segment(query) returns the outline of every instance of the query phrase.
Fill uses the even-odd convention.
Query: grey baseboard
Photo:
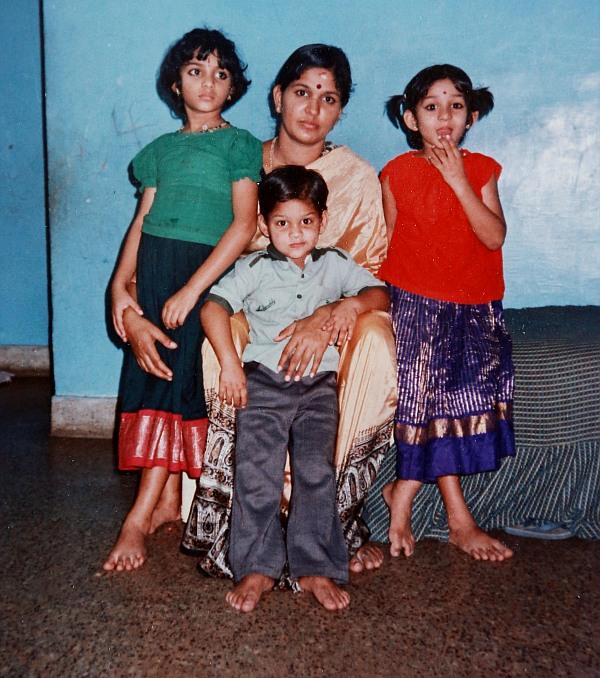
[[[46,376],[50,374],[50,356],[49,347],[45,345],[0,345],[0,369],[22,376]]]
[[[61,437],[88,438],[112,438],[115,427],[115,415],[117,399],[110,397],[53,396],[51,411],[51,435]]]

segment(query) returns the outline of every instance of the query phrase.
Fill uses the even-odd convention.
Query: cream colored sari
[[[360,316],[353,338],[342,348],[338,376],[338,390],[340,417],[335,457],[337,473],[337,505],[351,556],[368,538],[368,532],[360,517],[362,506],[390,442],[396,398],[395,367],[395,348],[388,313],[374,311]],[[219,367],[211,345],[206,340],[202,353],[204,381],[210,422],[203,470],[192,503],[182,543],[185,549],[200,555],[199,567],[210,575],[231,576],[227,560],[235,439],[235,414],[233,409],[224,405],[217,399]],[[349,252],[358,263],[374,273],[378,271],[385,255],[387,244],[379,181],[372,167],[344,146],[329,151],[307,167],[321,172],[329,187],[328,223],[319,240],[318,247],[337,246]],[[248,339],[248,328],[242,313],[231,317],[235,344],[241,355]],[[251,244],[251,250],[264,249],[268,240],[258,234]],[[287,472],[283,503],[285,511],[291,485]]]

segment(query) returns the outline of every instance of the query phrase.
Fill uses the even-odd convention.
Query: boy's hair
[[[186,34],[169,48],[160,66],[157,78],[157,89],[160,97],[170,107],[173,117],[184,118],[185,114],[183,101],[172,89],[172,85],[181,86],[180,69],[194,57],[201,61],[205,60],[212,52],[218,56],[219,67],[228,70],[232,78],[231,98],[224,103],[223,110],[229,108],[245,94],[252,81],[245,77],[247,66],[238,56],[234,42],[225,37],[222,32],[204,27],[194,29]]]
[[[278,85],[283,92],[293,81],[298,80],[307,69],[314,68],[323,68],[331,71],[340,95],[341,108],[344,108],[348,102],[353,86],[350,66],[347,56],[340,47],[317,43],[300,46],[286,60],[279,71],[272,85],[271,90]],[[271,111],[276,118],[274,106],[270,95]]]
[[[286,165],[278,168],[269,173],[259,184],[258,193],[260,212],[264,219],[268,219],[276,204],[296,199],[298,200],[310,202],[321,216],[326,209],[328,192],[327,183],[318,172],[298,165]]]
[[[386,103],[386,114],[395,127],[400,127],[406,136],[408,145],[414,149],[423,149],[422,137],[419,131],[411,130],[404,121],[403,114],[409,110],[416,115],[416,109],[419,102],[426,96],[429,89],[436,81],[447,79],[451,80],[459,92],[464,96],[467,107],[467,123],[471,125],[473,118],[472,113],[477,111],[481,119],[493,109],[494,103],[494,97],[486,86],[474,90],[472,82],[466,72],[455,66],[447,64],[429,66],[417,73],[406,86],[403,94],[392,96]]]

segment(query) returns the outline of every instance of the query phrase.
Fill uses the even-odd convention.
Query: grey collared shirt
[[[341,298],[354,296],[367,287],[386,287],[379,280],[355,262],[347,252],[337,248],[315,249],[307,258],[303,270],[289,260],[271,245],[267,249],[257,252],[237,261],[234,269],[212,287],[207,299],[220,304],[231,314],[244,309],[250,328],[250,341],[243,354],[243,362],[257,361],[275,372],[286,341],[275,342],[274,337],[285,327],[295,321],[311,315],[317,308]],[[339,356],[338,351],[332,346],[328,346],[318,371],[337,371]]]

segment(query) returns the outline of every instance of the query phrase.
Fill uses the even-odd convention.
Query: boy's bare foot
[[[132,521],[126,520],[123,525],[119,534],[117,541],[103,565],[103,569],[107,571],[129,571],[137,569],[141,567],[145,561],[146,555],[145,541],[146,533],[136,524]]]
[[[354,573],[359,573],[365,570],[372,570],[380,568],[384,559],[383,553],[381,549],[373,544],[367,543],[358,549],[356,553],[351,559],[349,565],[350,570]]]
[[[492,537],[474,523],[467,526],[450,530],[449,542],[475,559],[494,562],[507,560],[513,556],[513,551],[500,541]]]
[[[244,612],[251,612],[257,605],[262,595],[272,589],[274,584],[274,579],[258,573],[254,573],[244,577],[238,584],[234,586],[233,590],[227,593],[226,600],[234,609]]]
[[[394,558],[403,553],[407,558],[413,554],[415,547],[415,539],[411,527],[412,503],[415,495],[421,484],[416,481],[409,481],[399,480],[383,486],[383,498],[390,511],[390,526],[388,534],[390,542],[390,553]]]
[[[318,602],[326,609],[332,611],[340,610],[348,607],[350,600],[350,595],[330,578],[317,576],[310,576],[306,577],[300,577],[298,581],[302,590],[311,592]]]

